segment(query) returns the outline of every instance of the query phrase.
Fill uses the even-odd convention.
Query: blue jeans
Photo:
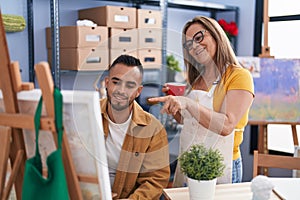
[[[235,160],[233,160],[232,171],[232,183],[238,183],[242,182],[242,171],[243,173],[242,166],[242,159],[241,157]]]

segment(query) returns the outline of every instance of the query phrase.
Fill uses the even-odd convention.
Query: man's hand
[[[117,193],[112,193],[112,198],[116,197],[117,195]]]
[[[112,193],[112,198],[116,197],[117,195],[117,193]],[[116,199],[119,200],[133,200],[131,199]]]

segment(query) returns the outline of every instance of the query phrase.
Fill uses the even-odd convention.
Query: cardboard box
[[[162,28],[162,15],[160,11],[155,10],[137,9],[137,27],[140,28]]]
[[[103,6],[99,7],[84,9],[78,11],[78,15],[80,20],[87,19],[92,21],[95,23],[100,26],[105,26],[113,28],[136,28],[136,8],[127,7],[115,6]]]
[[[137,29],[124,29],[110,28],[110,48],[113,49],[123,49],[132,50],[132,49],[136,50],[138,45],[138,34]]]
[[[109,56],[109,52],[107,48],[103,48],[99,47],[100,48],[64,48],[60,49],[60,69],[65,70],[85,70],[89,71],[106,70],[108,67]],[[52,58],[52,50],[48,48],[48,61],[51,66]]]
[[[162,29],[158,28],[142,28],[138,29],[138,48],[156,48],[161,49],[162,47]]]
[[[100,46],[103,47],[108,48],[108,28],[103,26],[92,27],[82,26],[64,26],[60,27],[60,47],[63,48],[67,48],[88,47],[96,47]],[[47,28],[46,29],[46,42],[47,48],[52,48],[51,44],[51,28],[49,27]]]
[[[119,49],[110,49],[110,63],[111,65],[113,61],[119,56],[123,54],[125,54],[133,56],[133,57],[137,58],[138,56],[137,50],[120,49]]]
[[[155,69],[159,68],[160,69],[162,65],[162,51],[159,49],[139,49],[138,52],[138,57],[140,60],[145,70],[146,69]]]

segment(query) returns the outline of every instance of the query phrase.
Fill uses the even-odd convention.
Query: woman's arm
[[[229,90],[226,95],[222,104],[220,112],[217,112],[200,105],[195,106],[194,104],[188,104],[186,108],[191,114],[201,125],[210,130],[224,136],[229,135],[233,131],[235,127],[250,107],[253,101],[253,94],[248,91],[244,90]]]
[[[161,111],[163,113],[172,114],[176,120],[175,116],[178,117],[180,111],[186,109],[201,125],[210,130],[225,136],[231,133],[242,117],[247,111],[250,107],[252,103],[253,99],[253,94],[248,91],[244,90],[229,90],[226,95],[222,104],[220,112],[217,112],[200,105],[193,100],[186,97],[180,96],[167,96],[163,97],[151,98],[150,101],[156,101],[163,102],[164,105]]]

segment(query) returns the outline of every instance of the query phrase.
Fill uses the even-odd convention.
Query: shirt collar
[[[141,126],[145,126],[150,124],[151,122],[151,118],[149,114],[150,113],[145,112],[141,107],[136,101],[134,101],[132,115],[132,120],[136,125]],[[105,134],[108,133],[108,130],[105,124],[106,123],[108,119],[107,109],[108,103],[108,102],[107,98],[100,100],[100,104],[102,117],[102,120],[105,120],[106,122],[104,122],[104,130]]]

